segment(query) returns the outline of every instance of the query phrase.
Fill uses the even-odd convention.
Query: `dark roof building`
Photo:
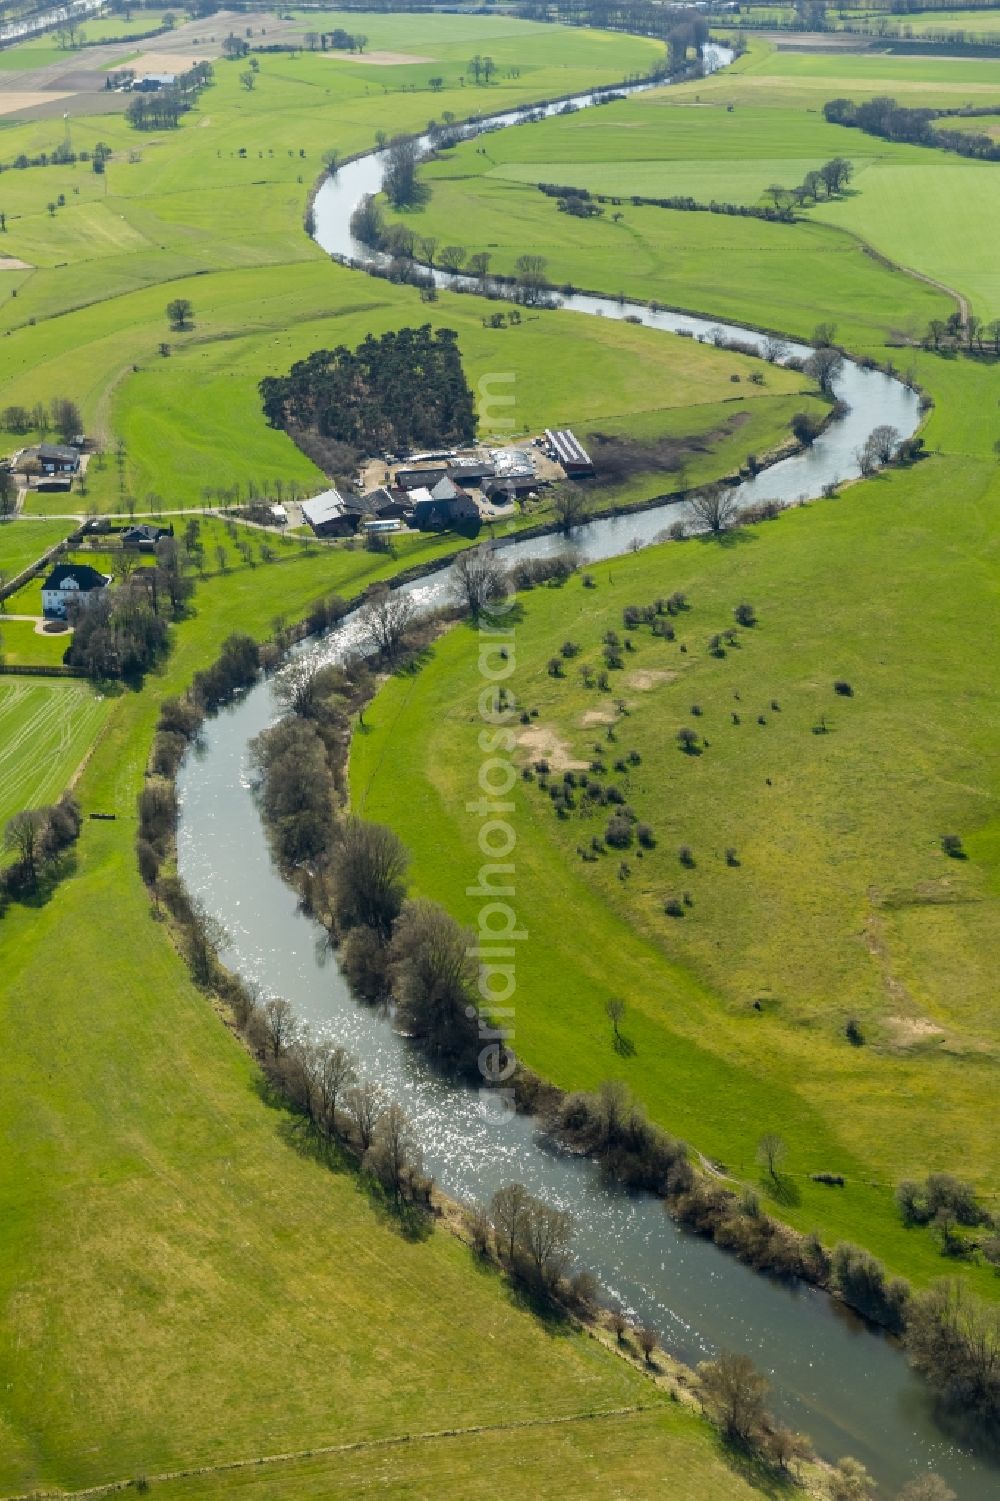
[[[532,474],[499,475],[491,479],[484,480],[482,487],[483,494],[488,500],[501,502],[515,500],[536,491],[541,483],[536,475]]]
[[[562,430],[545,430],[545,439],[554,457],[562,466],[568,477],[579,478],[594,476],[595,470],[593,462],[572,431],[568,429]]]
[[[461,461],[448,469],[448,478],[458,485],[473,488],[480,486],[484,479],[491,478],[496,474],[496,468],[492,462],[476,460],[472,461]]]
[[[364,499],[367,504],[369,515],[377,519],[403,519],[411,515],[414,509],[412,500],[408,492],[387,487],[382,487],[366,493]]]
[[[85,564],[60,563],[55,566],[41,586],[43,613],[48,616],[66,616],[69,604],[77,602],[87,604],[110,584],[110,577]]]
[[[421,529],[428,529],[451,526],[459,522],[478,522],[480,518],[479,509],[472,497],[444,475],[430,492],[423,486],[414,496],[413,523]]]
[[[401,468],[397,470],[395,477],[395,485],[406,492],[423,487],[432,488],[440,480],[446,476],[447,471],[444,465],[432,468]]]
[[[124,547],[148,551],[154,550],[158,542],[162,539],[173,535],[173,527],[167,528],[144,523],[129,526],[122,532],[121,540]]]

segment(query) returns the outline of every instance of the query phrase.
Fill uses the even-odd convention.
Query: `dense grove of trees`
[[[944,149],[964,156],[987,160],[1000,160],[1000,143],[995,142],[989,135],[941,128],[934,122],[950,116],[975,116],[975,109],[956,110],[902,107],[893,97],[879,96],[859,103],[845,98],[830,99],[824,106],[824,116],[830,123],[857,128],[867,133],[891,140],[908,142]],[[990,108],[979,112],[994,114],[996,109]]]
[[[271,425],[295,433],[314,432],[363,452],[428,448],[467,443],[474,439],[476,423],[473,396],[463,369],[456,333],[448,328],[433,329],[429,324],[368,337],[353,352],[345,346],[319,351],[294,365],[286,377],[267,377],[259,384],[265,414]]]

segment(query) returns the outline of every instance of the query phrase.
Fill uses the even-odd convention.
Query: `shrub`
[[[725,854],[725,860],[728,867],[735,868],[739,866],[740,862],[735,847],[727,847]]]
[[[839,696],[848,697],[853,697],[853,688],[850,683],[842,679],[838,679],[833,683],[834,690]]]
[[[685,754],[693,755],[698,753],[698,736],[694,730],[685,726],[677,730],[676,739],[679,747]]]
[[[576,643],[570,640],[565,640],[560,649],[561,654],[565,659],[570,659],[576,656],[580,650],[580,646]]]
[[[855,1017],[848,1018],[845,1028],[845,1033],[849,1041],[855,1046],[860,1046],[864,1044],[865,1038],[859,1021]]]
[[[954,859],[965,859],[966,855],[961,837],[956,834],[942,834],[940,838],[941,848],[945,854]]]
[[[752,627],[758,622],[752,605],[746,602],[742,602],[734,608],[733,614],[738,624],[745,627]]]
[[[685,909],[683,903],[676,898],[669,898],[664,905],[664,911],[666,915],[675,918],[683,918],[685,914]]]
[[[690,846],[686,845],[681,845],[678,850],[678,858],[681,865],[686,868],[691,869],[695,868],[696,862]]]
[[[605,840],[607,844],[616,849],[625,849],[631,846],[633,838],[632,825],[628,818],[621,814],[617,814],[609,820],[605,832]]]
[[[648,823],[640,822],[637,826],[635,831],[638,842],[643,849],[651,849],[655,847],[656,841],[654,832],[652,828]]]
[[[834,1283],[846,1300],[861,1313],[895,1332],[901,1332],[905,1325],[907,1306],[911,1296],[908,1284],[897,1278],[887,1283],[883,1264],[862,1248],[846,1242],[840,1242],[835,1246],[831,1261],[831,1270]]]

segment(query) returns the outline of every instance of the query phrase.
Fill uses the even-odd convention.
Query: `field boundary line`
[[[149,1486],[192,1478],[288,1464],[301,1460],[399,1447],[409,1443],[572,1424],[618,1417],[628,1417],[655,1409],[658,1404],[640,1403],[607,1409],[598,1409],[562,1415],[522,1419],[504,1423],[488,1423],[438,1430],[427,1430],[271,1454],[223,1461],[215,1464],[187,1467],[145,1476]],[[2,1501],[84,1501],[132,1490],[134,1478],[111,1481],[74,1491],[34,1489],[25,1493],[8,1494]]]

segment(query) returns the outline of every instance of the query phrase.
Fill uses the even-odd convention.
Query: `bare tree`
[[[902,436],[897,428],[888,424],[882,424],[874,428],[869,436],[869,440],[879,461],[883,465],[890,464],[895,454]]]
[[[738,513],[738,502],[735,490],[727,486],[713,485],[690,497],[689,504],[697,522],[713,535],[718,536],[729,530],[736,520]]]
[[[757,1149],[757,1158],[759,1165],[765,1169],[768,1174],[775,1183],[780,1181],[780,1168],[784,1161],[787,1154],[787,1147],[780,1135],[769,1131],[761,1137]]]
[[[263,1018],[266,1041],[269,1048],[274,1057],[279,1057],[286,1052],[296,1034],[297,1026],[293,1009],[287,1000],[277,997],[272,997],[265,1002],[261,1013]]]
[[[522,1221],[520,1243],[533,1268],[538,1284],[544,1287],[552,1287],[565,1270],[574,1233],[574,1221],[571,1213],[556,1208],[529,1194]]]
[[[729,1438],[744,1444],[753,1443],[761,1432],[766,1415],[765,1400],[768,1388],[766,1377],[758,1371],[749,1356],[723,1350],[715,1360],[701,1363],[697,1368],[706,1402],[714,1411]]]
[[[356,1082],[357,1074],[353,1058],[344,1047],[314,1042],[304,1047],[304,1063],[308,1085],[310,1115],[317,1127],[327,1135],[334,1135],[336,1128],[336,1111],[338,1101],[346,1090]]]
[[[657,1330],[650,1326],[643,1326],[638,1329],[636,1336],[637,1341],[647,1363],[652,1364],[652,1355],[659,1342],[659,1336]]]
[[[586,514],[586,495],[580,486],[569,482],[560,485],[552,492],[551,501],[554,516],[562,531],[567,534],[575,527],[583,522]]]
[[[397,1103],[391,1103],[382,1113],[373,1126],[371,1144],[365,1159],[365,1166],[375,1174],[386,1188],[398,1199],[404,1186],[421,1168],[420,1149],[407,1115]]]
[[[900,1493],[898,1501],[957,1501],[957,1495],[940,1476],[932,1472],[915,1479],[906,1485]]]
[[[765,337],[762,347],[763,358],[772,363],[778,363],[787,355],[789,348],[788,342],[780,336],[771,334]]]
[[[490,1217],[500,1254],[509,1264],[513,1263],[518,1245],[521,1239],[524,1221],[531,1196],[523,1185],[515,1182],[506,1185],[493,1194],[490,1204]]]
[[[472,956],[475,937],[434,901],[420,899],[406,902],[396,923],[390,951],[394,989],[399,1001],[400,1017],[409,1032],[422,1039],[429,1050],[446,1060],[472,1062],[479,1050],[478,1012],[468,1015],[477,971]]]
[[[612,997],[605,1003],[605,1012],[612,1025],[615,1044],[616,1048],[620,1048],[622,1041],[620,1027],[624,1018],[626,1007],[623,999]]]
[[[372,1081],[364,1081],[348,1090],[345,1100],[346,1106],[356,1131],[363,1152],[367,1152],[372,1143],[376,1126],[384,1110],[382,1093]]]
[[[36,884],[42,857],[46,818],[42,809],[28,809],[15,814],[7,823],[4,832],[4,848],[15,855],[22,876],[31,887]]]
[[[334,902],[339,917],[346,926],[363,925],[373,928],[387,940],[403,903],[409,855],[405,847],[390,828],[350,816],[343,824],[340,842],[334,854],[332,876]]]
[[[393,661],[401,649],[414,614],[413,598],[403,589],[392,590],[385,585],[378,585],[369,590],[358,617],[361,631],[374,650],[389,661]]]
[[[814,380],[823,394],[829,396],[833,395],[835,383],[843,367],[844,358],[840,351],[827,344],[816,349],[803,366],[804,373]]]
[[[460,601],[475,618],[492,605],[507,596],[509,585],[508,575],[495,550],[486,544],[459,553],[452,568],[455,591]]]
[[[830,1501],[868,1501],[874,1494],[875,1488],[874,1483],[863,1465],[852,1457],[845,1457],[840,1460],[831,1473],[828,1480]]]

